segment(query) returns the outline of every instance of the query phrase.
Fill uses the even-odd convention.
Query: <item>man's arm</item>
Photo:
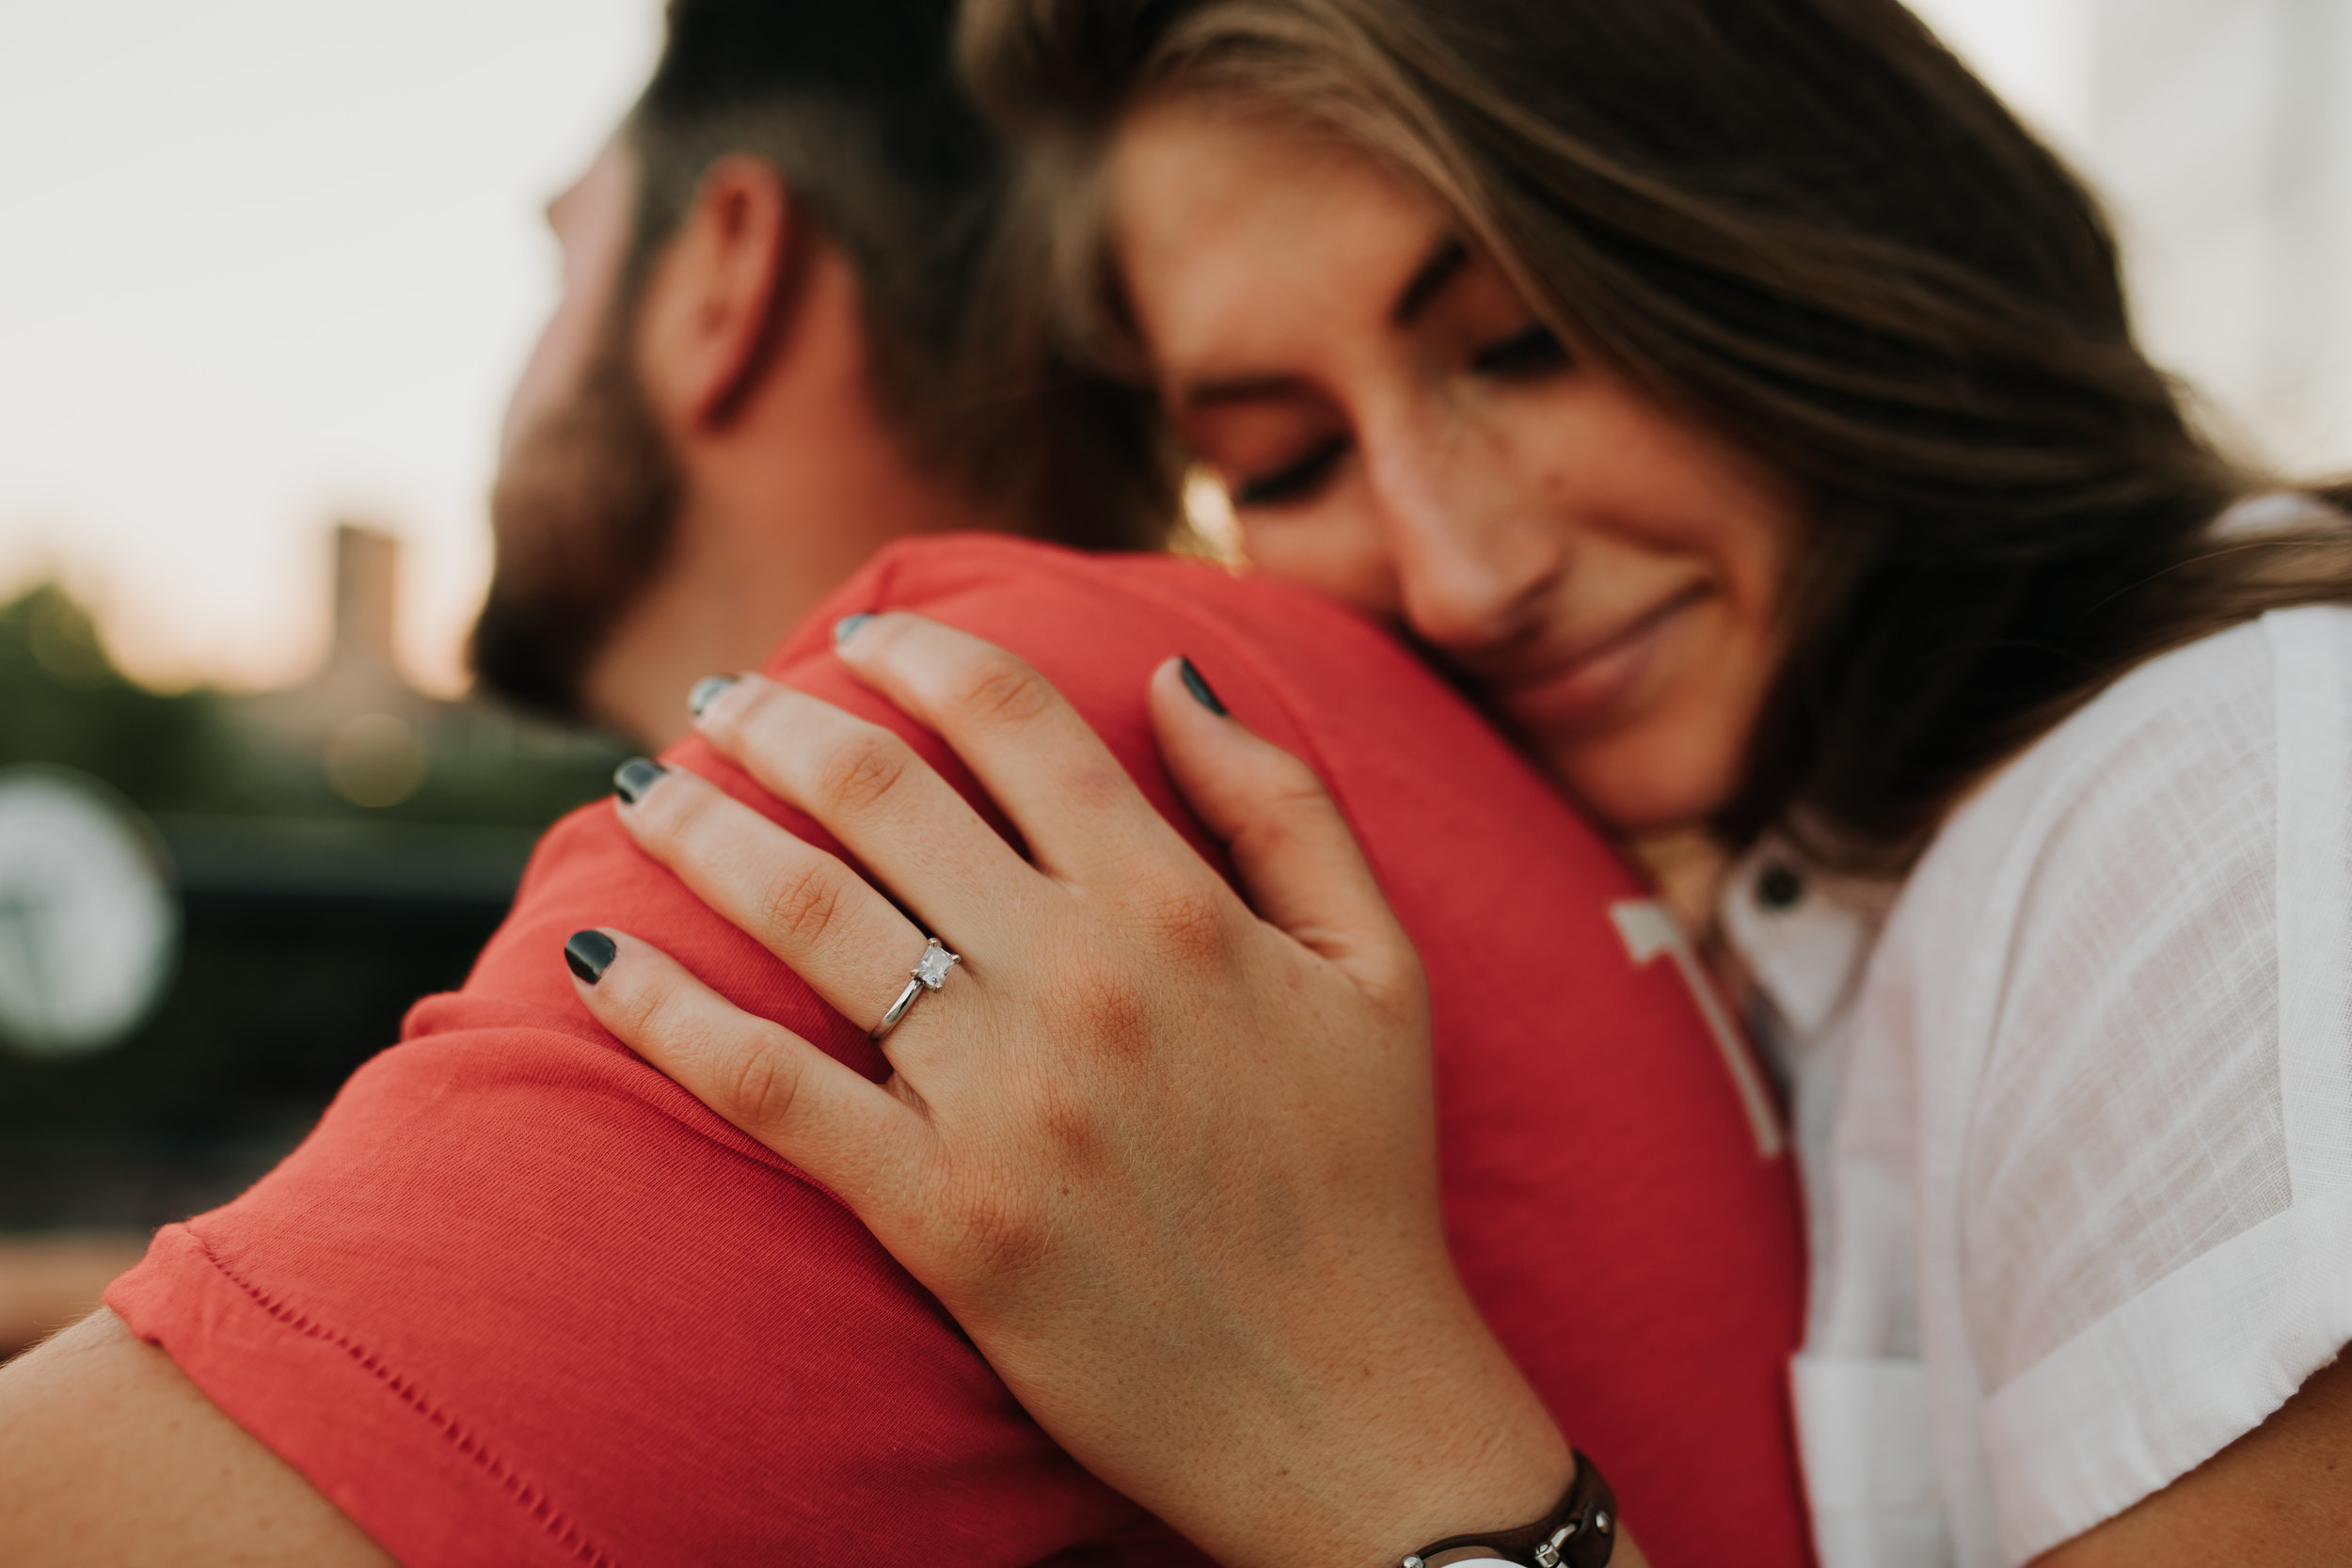
[[[141,1260],[149,1240],[143,1232],[23,1234],[0,1240],[0,1364],[83,1319],[98,1307],[106,1285]]]
[[[0,1370],[0,1537],[15,1568],[389,1568],[390,1559],[295,1472],[216,1409],[160,1350],[139,1341],[112,1311],[101,1310]]]

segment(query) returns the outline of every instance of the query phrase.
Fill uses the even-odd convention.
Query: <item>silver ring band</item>
[[[880,1022],[869,1031],[869,1038],[878,1042],[884,1038],[899,1022],[925,989],[920,980],[910,980]]]
[[[935,938],[931,938],[910,975],[910,980],[878,1023],[868,1032],[870,1039],[880,1042],[898,1025],[919,996],[928,990],[936,991],[943,989],[947,975],[961,960],[959,956],[949,951]]]

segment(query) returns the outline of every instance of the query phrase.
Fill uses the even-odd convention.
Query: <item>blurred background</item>
[[[401,7],[323,6],[305,0],[80,0],[71,7],[0,0],[0,1354],[65,1317],[162,1224],[227,1198],[280,1157],[419,994],[455,984],[503,911],[534,835],[561,811],[601,793],[616,752],[605,739],[523,721],[466,697],[461,644],[488,572],[485,503],[504,396],[557,293],[557,259],[540,208],[594,153],[633,97],[660,38],[659,0],[412,0]],[[1921,13],[2107,195],[2124,238],[2144,335],[2240,450],[2304,476],[2352,467],[2352,0],[1921,0]]]
[[[401,7],[323,6],[292,0],[92,0],[68,7],[0,0],[0,1353],[66,1318],[162,1224],[230,1197],[291,1148],[355,1066],[392,1040],[413,999],[455,985],[502,913],[536,833],[559,813],[604,792],[617,752],[603,739],[526,722],[465,698],[461,643],[488,571],[485,499],[504,397],[557,293],[558,260],[541,208],[594,154],[633,96],[660,40],[656,0],[413,0]]]

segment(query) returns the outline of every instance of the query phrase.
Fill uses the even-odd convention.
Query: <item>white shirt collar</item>
[[[1836,875],[1810,863],[1779,835],[1768,835],[1730,868],[1717,907],[1722,932],[1796,1039],[1789,1043],[1803,1050],[1835,1022],[1853,995],[1898,885]]]

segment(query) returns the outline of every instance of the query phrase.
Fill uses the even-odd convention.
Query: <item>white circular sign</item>
[[[144,1021],[169,979],[177,946],[180,916],[160,849],[142,821],[101,785],[60,768],[0,768],[0,1042],[24,1055],[59,1058],[95,1053],[122,1041]]]

